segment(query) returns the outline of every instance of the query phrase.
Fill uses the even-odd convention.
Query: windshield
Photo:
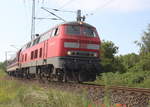
[[[92,28],[88,27],[84,27],[83,31],[83,35],[85,35],[89,37],[96,37],[96,33]]]
[[[73,25],[68,25],[67,28],[66,33],[70,35],[80,35],[81,37],[81,35],[89,37],[96,37],[97,36],[95,31],[92,27],[88,27],[84,26],[85,27],[81,26]]]
[[[67,27],[67,34],[74,35],[80,35],[81,34],[80,27],[81,26],[76,26],[70,25],[68,26]]]

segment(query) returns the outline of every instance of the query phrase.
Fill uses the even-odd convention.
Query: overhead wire
[[[52,12],[51,12],[45,8],[43,7],[40,8],[42,9],[54,16],[63,21],[66,22],[66,20],[65,20],[59,16]]]
[[[105,1],[107,2],[105,3],[101,6],[100,7],[100,8],[104,8],[108,5],[112,3],[112,2],[116,0],[107,0],[109,1]]]
[[[37,17],[35,17],[35,20],[38,20],[36,21],[36,26],[38,26],[42,20],[42,19],[44,19],[44,18],[40,18],[38,16],[39,13],[40,13],[41,7],[44,7],[44,4],[45,4],[45,0],[38,0],[37,10],[36,10],[36,15]],[[47,15],[46,17],[49,16]],[[46,19],[46,18],[45,19]],[[47,18],[48,19],[48,18]],[[50,18],[49,18],[50,19]]]
[[[38,10],[42,8],[45,8],[47,12],[49,11],[51,15],[52,15],[54,16],[57,17],[57,18],[51,18],[51,17],[49,17],[49,15],[43,17],[37,17],[34,19],[39,20],[37,21],[36,25],[39,25],[40,22],[43,21],[44,19],[51,19],[51,20],[55,20],[55,21],[60,20],[60,18],[59,19],[57,19],[59,17],[56,14],[54,15],[53,13],[46,9],[52,9],[52,8],[48,8],[44,6],[45,5],[45,0],[41,0],[42,1],[41,3],[40,6],[39,6],[40,8],[38,8]],[[65,21],[64,19],[63,21]],[[44,10],[44,9],[43,9]],[[56,15],[56,16],[55,15]],[[62,19],[61,19],[62,20]]]
[[[49,8],[45,7],[45,8],[50,9],[57,12],[59,11],[60,12],[65,12],[76,13],[76,11],[72,11],[64,10],[53,8]]]
[[[60,9],[62,9],[69,4],[70,4],[76,0],[70,0],[68,1],[59,8]]]
[[[62,11],[62,12],[68,12],[64,10],[60,10],[63,9],[65,6],[69,5],[74,2],[75,0],[70,0],[66,2],[65,4],[62,5],[60,8],[57,9],[51,9],[55,11]],[[99,7],[99,9],[102,9],[104,8],[116,0],[107,0],[104,4],[101,5],[101,6]],[[91,16],[94,15],[96,12],[91,12],[91,13],[86,14],[85,16]],[[75,12],[75,13],[77,13]],[[69,12],[69,11],[68,11]],[[71,12],[71,11],[70,11]]]
[[[104,4],[99,7],[97,7],[101,10],[116,0],[109,0],[104,3]],[[86,16],[90,16],[95,14],[97,12],[91,12],[93,13],[86,14]]]
[[[109,0],[107,1],[102,5],[98,8],[102,9],[104,8],[113,2],[116,0]]]

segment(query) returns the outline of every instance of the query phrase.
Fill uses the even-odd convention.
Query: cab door
[[[48,51],[48,41],[47,39],[44,43],[44,50],[43,54],[44,52],[43,58],[46,59],[47,59]]]
[[[58,26],[56,29],[55,27],[52,31],[51,37],[48,41],[47,57],[49,57],[47,58],[57,56],[59,47],[58,39],[59,37],[58,38],[59,32]]]

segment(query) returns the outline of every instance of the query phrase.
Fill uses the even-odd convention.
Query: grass
[[[3,78],[7,76],[6,75],[1,69],[0,71],[0,107],[97,107],[97,106],[93,104],[90,100],[89,101],[85,95],[86,94],[80,94],[70,93],[58,90],[50,89],[45,89],[36,84],[26,84],[20,81],[14,80],[7,80],[7,78]],[[103,73],[102,76],[97,79],[96,83],[99,84],[103,84],[108,86],[111,85],[118,85],[135,87],[150,88],[150,72],[146,71],[148,72],[127,72],[122,74],[118,73]],[[106,91],[107,91],[104,99],[105,107],[110,107],[109,93],[108,92],[106,87]],[[98,107],[103,107],[99,105],[98,105]]]
[[[84,95],[80,94],[80,95],[73,93],[69,93],[62,91],[51,89],[45,89],[41,87],[36,84],[26,84],[16,80],[11,80],[1,79],[6,75],[4,72],[0,71],[0,107],[88,107],[89,104],[92,104]],[[91,106],[94,107],[96,106]]]
[[[56,90],[52,89],[46,89],[40,88],[40,87],[35,85],[33,86],[26,85],[14,80],[10,81],[6,80],[2,80],[1,82],[0,80],[0,107],[87,107],[88,104],[90,104],[90,101],[87,100],[86,97],[85,97],[81,95],[76,95],[72,93],[69,93]]]
[[[94,82],[98,84],[108,85],[123,86],[135,87],[144,88],[150,88],[150,71],[143,71],[141,72],[134,72],[118,73],[114,73],[110,72],[108,73],[103,73],[101,77],[98,77],[96,81]]]
[[[93,104],[86,96],[86,92],[80,94],[70,93],[54,89],[45,89],[36,84],[31,84],[33,83],[26,84],[23,82],[15,80],[6,80],[8,79],[3,77],[7,77],[5,73],[1,71],[0,72],[0,107],[98,107],[104,107],[104,106]],[[105,97],[105,107],[110,107],[108,97],[109,96]]]
[[[4,77],[5,75],[6,77],[6,72],[5,74],[4,70],[0,69],[0,78]]]

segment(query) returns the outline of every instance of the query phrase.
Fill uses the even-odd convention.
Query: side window
[[[51,37],[57,36],[59,34],[59,30],[60,29],[56,28],[54,29],[53,29]]]
[[[36,44],[38,44],[40,40],[40,38],[39,36],[36,40]]]
[[[34,40],[32,46],[33,46],[39,43],[40,37],[38,37],[38,38]]]
[[[38,50],[36,50],[35,49],[34,58],[37,58],[38,56]]]
[[[22,55],[22,63],[24,60],[24,55]]]
[[[52,33],[47,32],[49,33],[44,33],[46,34],[42,35],[40,40],[38,41],[40,42],[44,41],[50,38],[50,34]]]
[[[39,56],[41,59],[42,55],[42,48],[40,48]]]
[[[25,61],[27,61],[27,54],[25,54]]]
[[[28,43],[26,48],[29,48],[31,44],[31,42]]]
[[[34,40],[32,45],[33,47],[36,43],[36,40]]]
[[[34,51],[32,51],[31,54],[31,61],[34,57]]]

